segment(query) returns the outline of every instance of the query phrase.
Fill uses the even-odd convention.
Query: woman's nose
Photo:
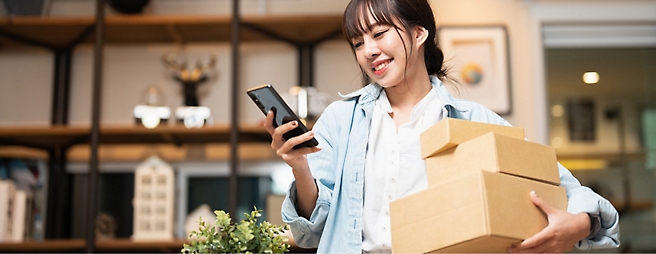
[[[366,57],[369,58],[374,58],[380,55],[380,50],[374,40],[369,40],[364,43],[364,52]]]

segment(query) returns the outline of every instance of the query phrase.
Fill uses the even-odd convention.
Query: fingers
[[[265,129],[272,135],[275,128],[273,125],[274,115],[274,114],[271,110],[267,114],[263,126],[264,124]]]
[[[514,245],[510,248],[509,247],[509,252],[531,252],[526,250],[536,249],[541,245],[546,242],[549,238],[550,233],[549,233],[547,228],[546,228],[544,229],[533,236],[525,240],[518,244]],[[510,251],[511,248],[514,251]]]
[[[292,121],[282,125],[276,128],[272,126],[271,122],[273,121],[272,115],[274,114],[270,111],[265,122],[265,126],[271,135],[272,137],[272,143],[271,145],[274,150],[279,150],[286,141],[282,135],[298,127],[297,121]],[[271,121],[269,121],[269,117],[271,117]],[[266,125],[271,125],[268,128]]]
[[[284,161],[285,160],[288,158],[293,158],[309,154],[317,152],[321,150],[321,148],[317,147],[304,147],[295,150],[293,149],[284,154],[280,154]]]
[[[278,149],[278,153],[279,155],[289,153],[290,155],[293,148],[293,147],[311,139],[314,137],[314,132],[310,131],[304,134],[291,138],[285,142],[283,142],[281,146]],[[275,130],[278,132],[280,128],[279,128]],[[303,149],[299,149],[297,150],[301,150]]]
[[[530,192],[530,197],[534,205],[535,205],[543,211],[547,216],[554,213],[555,211],[555,209],[542,199],[538,197],[534,190]]]
[[[509,247],[508,252],[513,253],[547,253],[547,247],[546,247],[542,245],[541,246],[537,246],[533,248],[521,249],[514,248],[510,248]]]
[[[263,124],[266,130],[271,134],[272,140],[271,145],[272,149],[276,151],[277,155],[281,157],[286,161],[292,161],[296,158],[308,154],[317,152],[321,150],[319,147],[303,148],[294,150],[293,147],[311,139],[314,137],[314,132],[310,131],[301,135],[285,140],[283,134],[287,133],[292,130],[298,127],[298,121],[291,121],[277,127],[273,125],[275,115],[273,111],[269,111]]]

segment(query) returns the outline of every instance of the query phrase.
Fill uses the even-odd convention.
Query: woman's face
[[[393,87],[404,82],[405,77],[411,77],[417,58],[417,48],[412,48],[415,43],[412,43],[410,38],[405,31],[401,30],[397,31],[395,27],[387,25],[377,24],[370,13],[368,20],[372,25],[370,31],[365,32],[362,36],[354,38],[351,42],[353,46],[357,61],[360,66],[373,81],[386,88]],[[406,73],[406,62],[408,70]]]

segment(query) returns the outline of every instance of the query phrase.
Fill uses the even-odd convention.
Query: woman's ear
[[[427,39],[429,35],[429,31],[425,28],[421,26],[416,26],[415,29],[415,41],[418,46],[422,46],[425,42]]]

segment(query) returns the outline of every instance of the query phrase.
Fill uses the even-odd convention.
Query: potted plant
[[[191,244],[184,244],[181,253],[277,253],[288,252],[290,245],[286,243],[287,239],[281,235],[285,230],[288,230],[288,226],[274,225],[266,221],[257,222],[258,218],[261,217],[261,211],[254,207],[254,209],[250,214],[244,213],[246,217],[238,224],[233,224],[229,214],[221,210],[215,210],[216,220],[214,225],[207,225],[201,218],[199,221],[199,227],[198,231],[191,231],[189,238],[194,239]]]

